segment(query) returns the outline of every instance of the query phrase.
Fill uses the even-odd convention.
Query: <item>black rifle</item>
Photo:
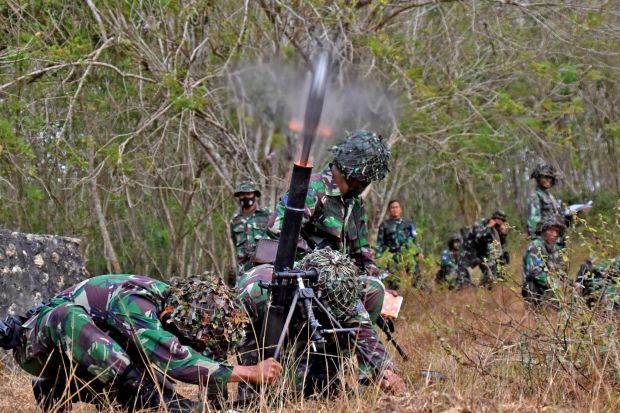
[[[280,348],[288,329],[287,317],[291,317],[295,306],[291,306],[292,301],[300,298],[297,292],[300,286],[299,282],[303,277],[286,277],[285,273],[293,268],[298,240],[300,234],[307,192],[312,171],[312,166],[309,161],[310,150],[320,122],[326,90],[328,63],[327,55],[323,53],[313,71],[302,130],[303,146],[300,159],[294,163],[288,196],[285,202],[285,214],[274,265],[274,272],[272,280],[268,288],[271,293],[271,302],[263,324],[261,342],[264,351],[263,358],[279,356],[276,352],[276,347]]]
[[[408,361],[409,357],[408,355],[395,339],[393,335],[394,329],[395,331],[394,325],[391,319],[383,317],[384,316],[379,316],[377,320],[377,325],[385,334],[389,343],[391,343],[395,348],[404,361]]]

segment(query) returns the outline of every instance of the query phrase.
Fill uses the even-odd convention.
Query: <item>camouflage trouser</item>
[[[58,351],[63,352],[69,360],[81,366],[101,382],[108,383],[124,371],[131,361],[124,349],[105,332],[96,325],[83,307],[70,302],[61,303],[57,301],[52,305],[43,307],[37,315],[24,324],[27,328],[24,333],[26,340],[24,345],[14,351],[15,359],[23,369],[31,374],[41,377],[55,377],[59,366],[52,359],[58,356]]]
[[[527,303],[534,309],[538,309],[544,307],[558,308],[557,298],[551,287],[547,283],[537,279],[528,278],[524,283],[522,290],[522,295]]]

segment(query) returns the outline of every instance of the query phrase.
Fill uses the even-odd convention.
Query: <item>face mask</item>
[[[242,198],[241,201],[242,207],[243,209],[247,209],[251,208],[254,204],[255,202],[255,198],[251,197],[253,198]]]

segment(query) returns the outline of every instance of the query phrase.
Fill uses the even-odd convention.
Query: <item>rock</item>
[[[84,261],[80,252],[80,240],[56,235],[49,235],[27,234],[0,229],[0,253],[2,265],[0,267],[0,318],[11,311],[20,315],[42,300],[52,296],[68,286],[90,277],[84,266]]]

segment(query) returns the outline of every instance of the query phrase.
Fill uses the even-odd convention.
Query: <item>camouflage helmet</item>
[[[391,157],[390,150],[384,140],[377,134],[362,130],[355,132],[351,135],[343,142],[333,147],[331,151],[334,155],[334,164],[341,172],[345,178],[354,178],[367,183],[384,179],[389,171],[389,164]]]
[[[165,300],[162,318],[164,325],[179,333],[194,349],[216,360],[225,360],[234,349],[244,336],[245,326],[249,323],[249,319],[242,305],[238,300],[234,291],[227,286],[220,277],[210,273],[204,273],[201,278],[177,279],[172,281]]]
[[[540,221],[537,227],[537,234],[541,234],[548,229],[554,227],[558,228],[562,232],[566,227],[564,220],[557,216],[549,216]]]
[[[234,193],[234,197],[238,197],[241,193],[255,193],[257,197],[261,197],[261,192],[259,191],[257,186],[253,181],[249,180],[245,180],[240,183],[236,189]]]
[[[357,275],[358,271],[356,266],[347,256],[329,248],[316,250],[304,257],[298,264],[298,268],[302,269],[317,268],[319,271],[319,279],[311,285],[315,288],[316,296],[330,311],[335,318],[340,321],[344,321],[358,314],[359,310],[359,298],[361,291],[361,285]]]
[[[450,236],[447,242],[447,245],[449,249],[451,249],[454,243],[457,242],[462,243],[462,240],[460,234],[454,234]]]
[[[505,222],[507,221],[507,216],[505,212],[501,210],[497,210],[492,214],[491,219],[497,219],[501,220]]]
[[[562,174],[552,165],[545,162],[541,162],[536,166],[531,175],[529,179],[534,179],[538,181],[539,178],[543,176],[548,176],[552,178],[553,185],[555,185],[556,181],[562,178]]]

